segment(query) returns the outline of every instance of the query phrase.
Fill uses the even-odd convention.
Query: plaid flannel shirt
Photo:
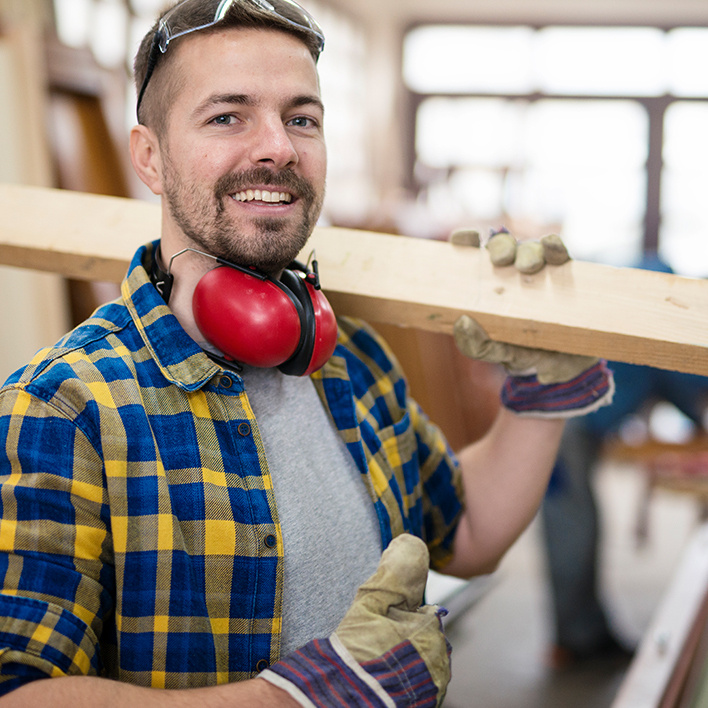
[[[39,352],[28,366],[11,376],[0,391],[0,434],[6,443],[0,457],[0,694],[36,678],[80,674],[101,675],[144,686],[180,688],[248,679],[279,658],[283,572],[283,544],[272,484],[258,429],[239,375],[214,363],[185,333],[147,277],[154,243],[137,251],[118,300],[104,306],[54,347]],[[434,568],[447,561],[460,510],[460,485],[455,462],[444,441],[406,394],[406,384],[383,343],[364,324],[342,319],[337,348],[328,365],[312,376],[316,387],[362,474],[379,518],[383,546],[402,531],[418,535],[428,543]]]

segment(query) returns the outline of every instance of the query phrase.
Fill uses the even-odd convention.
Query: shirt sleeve
[[[34,679],[67,675],[95,675],[101,672],[99,645],[103,619],[113,608],[113,598],[107,588],[113,587],[107,500],[101,458],[81,428],[79,412],[67,410],[29,393],[19,384],[0,391],[0,438],[6,441],[0,455],[0,576],[3,580],[0,595],[0,695]]]

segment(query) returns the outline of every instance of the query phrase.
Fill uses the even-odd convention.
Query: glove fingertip
[[[568,251],[560,236],[556,234],[549,234],[541,238],[541,243],[543,247],[545,260],[551,265],[561,265],[572,259],[571,258]]]
[[[422,602],[429,569],[430,558],[427,546],[421,539],[407,532],[394,538],[383,552],[377,570],[358,588],[357,599],[363,606],[368,607],[378,614],[385,614],[389,607],[399,605],[407,607],[412,610],[417,608]]]
[[[518,271],[524,274],[529,275],[534,274],[542,270],[545,265],[544,251],[543,246],[538,242],[530,241],[519,244],[515,260],[515,266]]]
[[[467,228],[461,228],[456,230],[450,235],[449,240],[453,245],[479,248],[481,245],[481,240],[479,231]]]
[[[487,243],[486,247],[489,252],[491,262],[494,266],[501,267],[507,266],[513,264],[516,258],[517,244],[516,240],[508,231],[501,231],[492,235]]]
[[[389,544],[387,548],[384,552],[385,555],[391,556],[395,553],[399,559],[407,565],[412,560],[428,562],[429,556],[429,552],[426,544],[422,539],[409,533],[402,533],[394,538]]]

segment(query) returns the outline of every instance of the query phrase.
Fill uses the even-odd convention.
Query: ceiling
[[[347,12],[358,16],[368,24],[384,22],[404,27],[421,20],[449,21],[559,23],[577,22],[590,23],[657,24],[708,24],[708,0],[354,0],[330,0]]]

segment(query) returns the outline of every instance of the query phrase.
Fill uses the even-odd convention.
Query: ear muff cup
[[[337,329],[335,316],[324,294],[293,270],[285,270],[280,281],[269,278],[261,278],[227,266],[219,266],[201,278],[195,289],[192,303],[195,322],[206,339],[229,359],[244,364],[259,367],[277,367],[287,375],[308,375],[322,366],[331,355],[336,345]]]

